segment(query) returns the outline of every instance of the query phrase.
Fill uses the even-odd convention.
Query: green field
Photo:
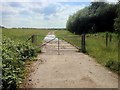
[[[29,38],[33,35],[38,35],[36,40],[37,40],[36,44],[41,44],[43,39],[47,34],[50,30],[46,30],[36,29],[2,29],[2,36],[5,36],[10,38],[15,41],[21,41],[26,42],[28,39]],[[30,43],[30,40],[29,41]]]
[[[112,35],[112,39],[111,43],[108,39],[108,45],[106,48],[106,33],[97,33],[95,34],[87,34],[86,37],[86,54],[87,54],[93,57],[93,59],[94,57],[96,61],[104,66],[105,66],[116,72],[119,72],[120,74],[120,62],[118,62],[118,41],[117,34],[113,33],[108,33]],[[59,36],[63,35],[65,37],[61,37],[61,39],[63,39],[81,49],[81,36],[77,35],[75,35],[67,31],[62,30],[60,31],[56,31],[56,35]]]

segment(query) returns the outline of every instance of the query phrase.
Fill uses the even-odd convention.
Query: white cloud
[[[97,2],[97,1],[101,2],[106,1],[110,3],[115,2],[115,3],[119,1],[117,0],[1,0],[1,2],[40,2],[45,4],[43,5],[48,5],[49,3],[60,2],[92,2],[90,1],[94,2],[93,1]]]
[[[119,1],[117,0],[107,0],[108,3],[117,3]]]
[[[90,0],[1,0],[1,2],[39,2],[50,3],[53,2],[51,3],[56,2],[90,2]]]
[[[119,1],[117,0],[90,0],[93,2],[104,2],[113,3],[117,3]]]
[[[69,16],[70,15],[74,13],[84,7],[86,6],[84,4],[76,5],[72,6],[68,4],[64,4],[64,5],[61,3],[56,2],[52,3],[53,0],[40,0],[40,2],[25,2],[27,0],[22,0],[23,2],[13,3],[15,2],[2,2],[2,12],[1,10],[2,14],[2,23],[0,23],[1,24],[8,27],[42,27],[46,28],[51,27],[64,27],[66,26],[66,22]],[[55,0],[58,1],[69,1],[67,0]],[[68,0],[72,2],[74,0]],[[12,0],[8,0],[10,1]],[[20,1],[22,1],[20,0],[18,0]],[[75,0],[77,1],[79,0]],[[50,2],[47,2],[48,1]]]

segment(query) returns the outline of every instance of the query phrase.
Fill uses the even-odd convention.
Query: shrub
[[[37,53],[36,51],[36,47],[28,43],[15,42],[9,38],[3,37],[2,46],[2,64],[3,62],[2,71],[2,89],[10,89],[14,88],[14,89],[18,87],[20,83],[21,83],[24,76],[25,64],[25,60],[29,60],[27,59],[31,60],[32,57],[36,57]]]

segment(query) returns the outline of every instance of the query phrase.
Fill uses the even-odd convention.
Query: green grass
[[[32,29],[2,29],[2,36],[6,36],[13,39],[15,41],[22,41],[26,42],[28,38],[29,38],[33,35],[34,35],[38,34],[37,39],[37,44],[41,44],[43,39],[45,36],[50,30],[46,30]]]
[[[106,61],[107,63],[110,59],[111,60],[117,61],[118,59],[118,49],[117,38],[118,37],[114,36],[112,42],[108,42],[108,46],[106,47],[105,37],[100,36],[102,35],[105,36],[103,35],[105,34],[101,33],[99,34],[98,35],[98,36],[91,35],[90,37],[86,38],[86,47],[87,53],[91,55],[96,58],[98,62],[104,64],[102,65],[106,65]]]
[[[66,30],[56,30],[54,31],[56,36],[58,37],[65,36],[69,36],[74,34]]]
[[[114,71],[118,73],[120,73],[120,62],[118,60],[118,43],[117,34],[113,33],[111,33],[112,35],[112,41],[110,42],[109,40],[108,45],[106,48],[105,36],[106,38],[106,33],[98,33],[96,34],[87,34],[86,37],[86,53],[92,57],[96,59],[96,61],[104,66],[105,66]],[[58,36],[64,34],[64,36],[68,36],[71,35],[71,37],[64,37],[60,38],[63,39],[67,41],[68,42],[69,42],[78,47],[81,48],[81,41],[80,37],[82,37],[77,35],[76,36],[73,34],[67,31],[61,30],[63,31],[56,31],[56,35]]]
[[[55,35],[60,38],[68,42],[73,45],[79,49],[81,45],[81,41],[80,43],[81,40],[81,36],[80,35],[76,35],[66,30],[57,30],[56,32],[55,30]]]

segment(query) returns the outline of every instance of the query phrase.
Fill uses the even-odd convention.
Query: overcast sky
[[[66,26],[66,22],[69,16],[70,15],[74,14],[77,11],[89,5],[91,1],[97,1],[95,0],[2,0],[2,2],[0,6],[0,25],[2,25],[8,27],[24,27],[41,28],[65,28]],[[106,0],[113,3],[113,1],[115,2],[118,0]]]

